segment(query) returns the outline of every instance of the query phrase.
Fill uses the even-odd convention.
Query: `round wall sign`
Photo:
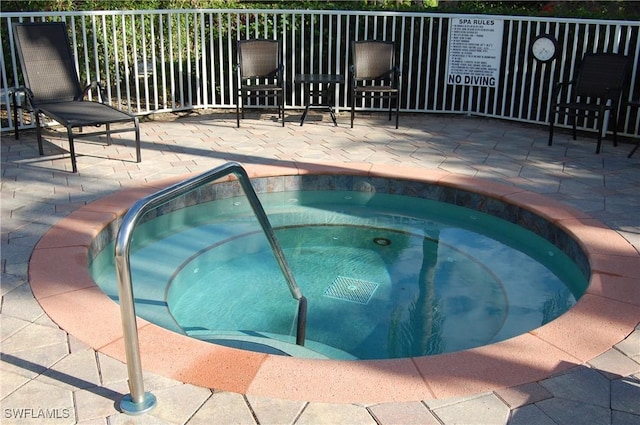
[[[533,41],[531,45],[531,53],[535,59],[541,62],[549,62],[556,58],[558,51],[558,45],[556,40],[553,36],[546,34],[541,34],[536,37]]]

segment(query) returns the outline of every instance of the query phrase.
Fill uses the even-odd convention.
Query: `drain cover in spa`
[[[368,304],[373,294],[377,288],[379,284],[371,282],[353,278],[338,276],[326,290],[324,291],[323,296],[361,304]]]

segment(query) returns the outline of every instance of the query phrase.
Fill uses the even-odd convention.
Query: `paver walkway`
[[[640,156],[625,158],[632,145],[613,148],[607,138],[600,155],[594,155],[595,138],[582,136],[573,142],[568,134],[557,134],[552,147],[547,146],[547,128],[474,117],[419,115],[402,116],[398,131],[384,119],[384,114],[358,114],[354,130],[349,128],[346,114],[338,117],[339,127],[334,127],[328,115],[311,114],[301,128],[293,111],[289,116],[290,122],[282,129],[268,113],[259,118],[250,114],[238,130],[233,115],[214,111],[189,114],[174,120],[150,119],[141,124],[143,163],[135,164],[132,144],[126,132],[109,147],[99,143],[77,143],[79,174],[71,174],[64,132],[46,134],[46,157],[38,156],[34,130],[21,133],[19,142],[10,135],[2,136],[2,276],[0,388],[0,423],[9,424],[304,424],[640,424],[640,327],[605,353],[564,374],[519,387],[462,398],[372,405],[332,404],[257,398],[191,386],[147,373],[145,385],[158,398],[158,406],[148,414],[133,417],[116,412],[115,406],[122,395],[128,393],[125,365],[87,347],[51,322],[30,293],[27,265],[34,246],[49,227],[75,209],[122,188],[167,177],[207,170],[228,161],[276,164],[282,160],[308,163],[349,161],[414,166],[448,171],[514,185],[554,198],[586,212],[613,228],[640,250]],[[640,306],[638,298],[628,301]]]

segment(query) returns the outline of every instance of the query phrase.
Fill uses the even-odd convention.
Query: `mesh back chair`
[[[82,90],[74,63],[67,32],[66,24],[62,22],[41,22],[37,23],[17,23],[13,25],[13,30],[30,104],[34,111],[36,119],[37,137],[40,155],[44,154],[42,142],[40,114],[47,116],[66,127],[70,146],[70,151],[73,173],[77,172],[73,128],[105,125],[105,131],[97,131],[83,134],[90,135],[107,135],[107,142],[111,142],[110,134],[119,132],[135,131],[136,156],[137,162],[141,161],[140,148],[139,125],[137,117],[118,110],[104,103],[83,100],[90,89],[97,89],[103,102],[106,100],[99,84],[94,82]],[[112,123],[132,123],[133,127],[110,129]]]
[[[395,103],[396,115],[395,127],[398,128],[400,96],[400,71],[395,64],[395,43],[382,41],[352,41],[353,64],[350,68],[351,74],[351,125],[353,129],[355,106],[358,99],[368,97],[389,98],[389,120],[391,120],[393,107]]]
[[[597,132],[598,130],[596,153],[600,152],[606,112],[610,111],[613,126],[614,146],[617,146],[617,120],[621,96],[626,83],[630,63],[628,57],[623,55],[610,53],[600,53],[596,54],[585,54],[574,79],[568,82],[560,82],[554,88],[551,107],[548,145],[552,146],[554,125],[558,115],[566,115],[572,118],[573,139],[576,140],[576,122],[579,117],[594,114],[597,121]]]
[[[282,125],[285,126],[284,107],[284,101],[285,97],[283,76],[284,68],[282,61],[282,45],[278,40],[254,39],[237,41],[238,63],[237,68],[237,95],[236,110],[237,126],[240,127],[240,114],[244,119],[244,106],[247,98],[275,98],[278,109],[278,117],[282,119]]]

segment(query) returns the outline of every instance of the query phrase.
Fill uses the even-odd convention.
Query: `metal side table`
[[[320,107],[327,108],[330,114],[335,127],[337,123],[333,105],[335,101],[335,84],[344,84],[344,76],[337,74],[296,74],[294,82],[302,85],[306,96],[306,105],[299,124],[302,126],[309,110],[312,107]],[[315,98],[321,98],[321,103],[312,103]]]

